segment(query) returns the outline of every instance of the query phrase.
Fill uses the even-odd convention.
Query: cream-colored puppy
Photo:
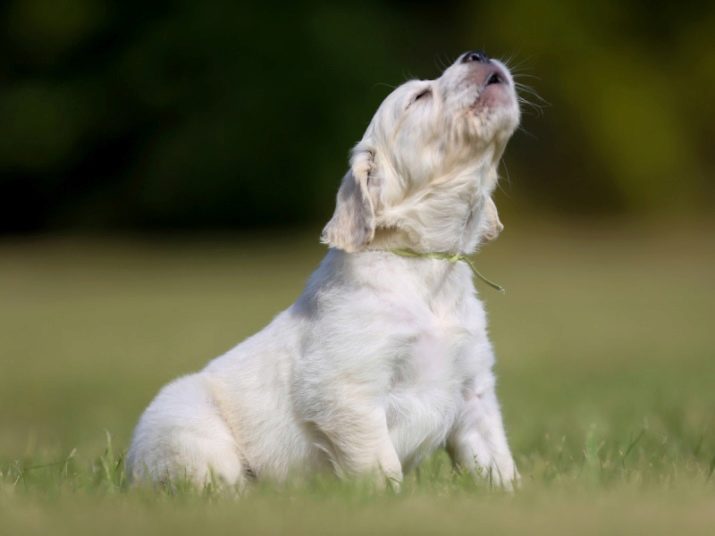
[[[483,238],[494,238],[502,227],[490,198],[497,181],[497,163],[520,118],[513,80],[504,65],[479,52],[467,52],[435,80],[412,80],[395,89],[382,103],[364,135],[352,152],[351,166],[339,189],[335,212],[321,236],[330,249],[296,303],[277,316],[266,328],[208,364],[202,371],[176,380],[163,388],[144,413],[135,430],[126,466],[132,480],[160,482],[187,477],[199,486],[214,478],[239,487],[252,478],[284,480],[292,474],[330,467],[340,476],[368,475],[398,487],[404,473],[436,449],[445,446],[457,465],[509,488],[518,475],[507,442],[496,396],[492,348],[487,336],[485,310],[474,289],[471,270],[465,263],[427,257],[398,255],[393,251],[473,253]]]

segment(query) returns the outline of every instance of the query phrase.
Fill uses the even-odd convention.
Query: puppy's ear
[[[377,199],[377,187],[375,173],[375,163],[374,152],[369,149],[356,148],[353,152],[350,171],[344,176],[337,195],[336,206],[334,214],[323,230],[320,241],[332,247],[349,252],[359,251],[373,240],[375,232],[375,206]]]
[[[490,196],[486,201],[484,206],[483,229],[484,229],[482,235],[485,239],[490,241],[496,239],[504,227],[499,218],[497,209],[495,203]]]

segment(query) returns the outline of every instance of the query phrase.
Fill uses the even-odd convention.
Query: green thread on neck
[[[445,260],[453,264],[462,261],[466,263],[477,278],[499,292],[505,293],[505,289],[498,284],[490,280],[480,273],[470,258],[462,253],[438,252],[432,252],[422,253],[406,248],[396,248],[389,251],[401,257],[424,258],[440,260]]]

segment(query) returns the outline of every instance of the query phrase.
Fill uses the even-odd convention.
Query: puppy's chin
[[[487,85],[480,91],[478,96],[472,107],[476,111],[483,109],[497,109],[501,108],[510,109],[516,108],[516,102],[515,97],[511,89],[504,84],[500,83]]]
[[[500,85],[489,85],[482,90],[474,103],[470,106],[468,116],[475,135],[481,143],[488,144],[494,142],[505,143],[514,132],[518,126],[520,118],[520,114],[515,95],[510,89]]]

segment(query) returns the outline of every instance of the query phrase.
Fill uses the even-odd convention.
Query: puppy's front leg
[[[511,491],[520,478],[509,448],[498,403],[492,381],[488,387],[479,391],[470,392],[465,401],[465,405],[455,426],[448,439],[447,448],[455,466],[486,477],[493,484]]]
[[[338,476],[375,476],[377,488],[384,488],[387,482],[393,490],[398,491],[403,477],[401,464],[391,440],[387,426],[385,413],[382,408],[376,407],[367,411],[362,403],[332,407],[330,415],[320,422],[316,422],[320,431],[328,440],[328,444],[322,446],[328,453]]]

